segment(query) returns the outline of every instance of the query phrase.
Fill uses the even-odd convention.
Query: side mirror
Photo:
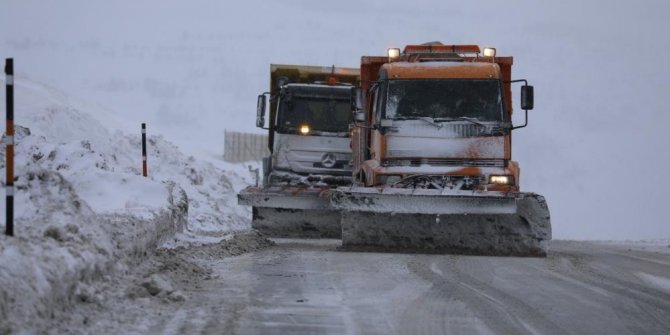
[[[352,111],[361,111],[364,109],[363,102],[363,92],[361,87],[353,87],[351,90],[351,99],[350,97]]]
[[[521,100],[520,98],[521,105],[521,109],[526,110],[532,110],[534,107],[534,90],[533,86],[527,85],[523,85],[521,88]]]
[[[262,129],[265,123],[265,112],[266,98],[264,94],[262,94],[258,96],[257,105],[257,113],[256,126]]]

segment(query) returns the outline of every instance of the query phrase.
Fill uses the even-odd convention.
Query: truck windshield
[[[353,122],[349,98],[337,97],[328,98],[304,97],[294,95],[280,101],[277,119],[277,128],[279,132],[286,133],[296,133],[302,125],[308,125],[312,131],[333,132],[348,132],[349,124]]]
[[[455,79],[445,80],[441,79],[425,80],[411,79],[413,80],[390,80],[388,86],[388,97],[386,101],[385,118],[394,119],[429,117],[437,121],[456,120],[463,117],[475,119],[479,121],[503,121],[503,113],[501,89],[499,80]]]

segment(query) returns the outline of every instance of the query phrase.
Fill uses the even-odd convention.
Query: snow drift
[[[236,191],[249,182],[234,170],[242,169],[219,162],[205,162],[186,155],[161,136],[148,135],[149,178],[141,177],[139,119],[137,135],[129,135],[127,129],[121,130],[112,113],[70,98],[62,93],[24,78],[18,78],[15,83],[16,119],[15,237],[0,236],[0,333],[22,333],[39,326],[39,320],[53,318],[75,300],[95,300],[95,293],[88,289],[89,283],[113,271],[127,271],[151,250],[168,241],[174,243],[175,234],[188,237],[199,233],[224,234],[249,229],[248,209],[236,207]],[[2,200],[0,210],[4,214],[5,204]],[[0,164],[4,176],[5,159]],[[3,145],[0,154],[5,157]]]

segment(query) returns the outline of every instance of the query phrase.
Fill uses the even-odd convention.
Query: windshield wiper
[[[397,120],[421,120],[430,124],[438,128],[442,128],[444,126],[434,121],[436,120],[434,119],[426,116],[422,117],[414,116],[398,116],[400,117],[395,117],[392,119]]]
[[[461,116],[462,117],[452,118],[435,118],[434,121],[437,122],[450,122],[461,121],[465,121],[484,127],[489,128],[489,125],[487,125],[483,123],[478,119],[469,117]]]
[[[473,118],[462,116],[457,118],[458,120],[462,120],[481,126],[487,128],[489,128],[489,125],[484,124],[477,119],[478,118]]]
[[[493,125],[489,124],[482,123],[478,118],[476,118],[462,116],[455,118],[437,118],[433,121],[440,122],[445,122],[464,121],[472,123],[477,125],[483,128],[487,131],[492,135],[504,134],[511,129],[511,125],[505,122]]]
[[[335,133],[345,133],[349,131],[347,129],[335,128],[320,128],[318,129],[314,129],[314,131],[328,132]]]
[[[443,125],[436,123],[434,119],[430,117],[419,117],[418,119],[422,120],[438,128],[438,129],[443,127]]]
[[[485,124],[480,121],[480,120],[476,118],[464,117],[459,117],[458,120],[464,120],[483,127],[489,130],[493,133],[500,132],[504,132],[507,130],[511,129],[511,124],[507,123],[498,123],[493,125],[489,124]]]

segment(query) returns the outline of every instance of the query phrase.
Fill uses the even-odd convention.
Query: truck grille
[[[328,168],[329,169],[351,169],[350,161],[346,160],[338,160],[333,166]],[[327,168],[320,162],[315,162],[314,164],[313,162],[313,167],[318,168]]]
[[[386,160],[382,162],[382,166],[388,167],[389,166],[419,166],[423,165],[440,166],[456,166],[479,167],[505,167],[507,162],[502,159],[485,159],[469,160],[445,158],[443,159],[396,159]]]

